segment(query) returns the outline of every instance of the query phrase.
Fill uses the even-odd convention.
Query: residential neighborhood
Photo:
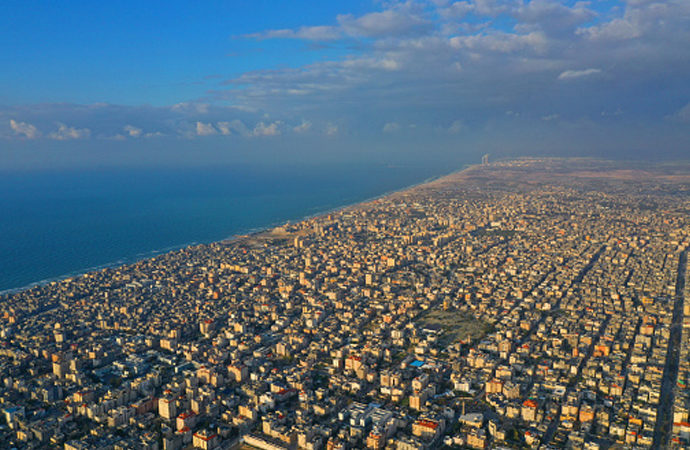
[[[5,448],[124,449],[292,449],[571,448],[690,448],[690,299],[687,260],[690,241],[690,174],[667,168],[621,169],[611,163],[589,160],[533,158],[483,164],[416,187],[326,214],[227,241],[193,246],[124,266],[112,267],[2,295],[0,325],[0,441]]]

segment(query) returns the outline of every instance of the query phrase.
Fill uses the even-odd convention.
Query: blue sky
[[[0,168],[35,168],[104,165],[183,164],[263,160],[342,160],[415,163],[430,157],[454,163],[489,151],[498,156],[539,154],[633,157],[688,157],[690,146],[690,5],[687,0],[570,1],[526,0],[290,1],[132,2],[43,1],[32,2],[6,0],[0,4]]]
[[[246,34],[279,27],[296,27],[328,21],[344,11],[338,7],[360,12],[372,7],[369,2],[296,2],[292,6],[266,1],[214,1],[200,2],[178,1],[128,1],[106,2],[76,1],[57,2],[53,1],[31,2],[9,0],[0,4],[0,25],[4,46],[0,61],[4,68],[0,76],[1,85],[8,87],[0,92],[0,101],[5,104],[59,102],[169,105],[202,97],[214,80],[236,76],[248,71],[285,67],[295,67],[330,57],[326,52],[310,50],[303,43],[291,41],[265,43],[239,37]]]

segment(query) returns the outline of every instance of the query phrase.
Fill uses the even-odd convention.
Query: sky
[[[645,159],[689,158],[690,147],[690,0],[613,0],[569,1],[536,0],[282,1],[119,1],[115,2],[3,0],[0,5],[0,169],[34,169],[106,166],[195,165],[261,161],[274,163],[347,162],[418,164],[433,161],[451,165],[479,159],[486,152],[497,158],[523,155],[586,156]]]

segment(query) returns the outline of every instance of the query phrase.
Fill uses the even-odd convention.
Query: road
[[[669,343],[663,375],[660,395],[659,406],[654,432],[652,449],[667,448],[671,438],[673,413],[674,393],[678,375],[682,331],[684,296],[685,278],[688,250],[686,249],[680,254],[676,281],[672,323],[670,333]]]

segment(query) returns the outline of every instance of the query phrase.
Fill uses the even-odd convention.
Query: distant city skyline
[[[6,1],[0,5],[0,36],[3,42],[0,99],[0,169],[131,165],[172,165],[243,161],[334,161],[417,162],[427,157],[454,162],[489,153],[495,158],[525,154],[539,154],[647,158],[686,158],[690,132],[690,3],[683,0],[656,2],[643,0],[582,2],[477,0],[471,1],[412,1],[296,2],[116,2],[104,4]]]

